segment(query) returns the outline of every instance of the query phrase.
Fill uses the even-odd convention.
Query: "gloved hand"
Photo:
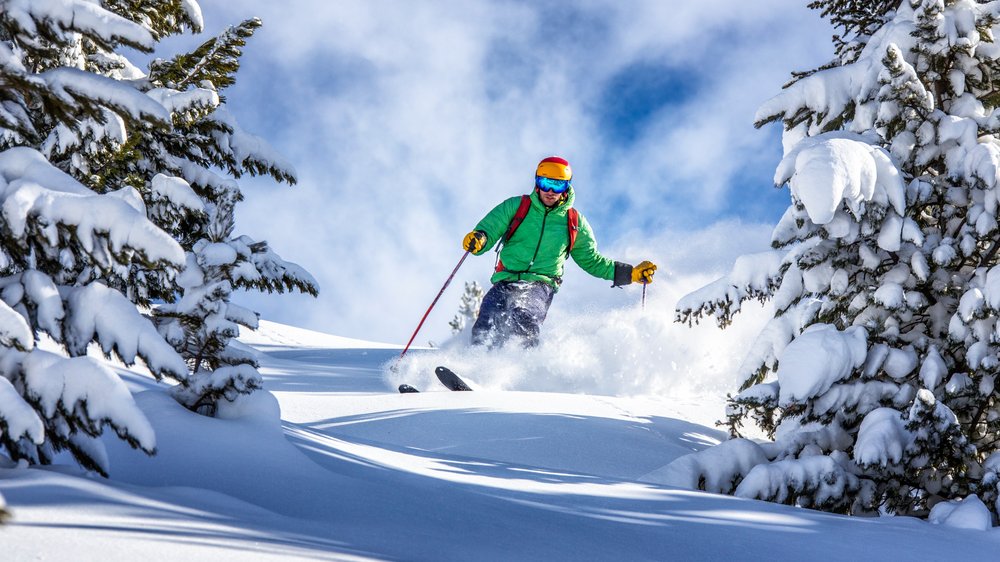
[[[483,231],[475,230],[466,235],[463,241],[463,249],[477,254],[485,245],[487,241],[487,236]]]
[[[643,261],[632,268],[632,283],[651,283],[654,274],[657,268],[656,265],[649,261]]]

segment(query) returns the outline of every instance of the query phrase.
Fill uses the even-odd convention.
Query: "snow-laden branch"
[[[777,376],[780,385],[779,404],[784,407],[822,395],[836,383],[844,379],[863,364],[867,356],[867,334],[864,328],[857,326],[841,331],[830,325],[814,324],[805,330],[784,349],[779,361]]]
[[[845,203],[855,216],[861,216],[861,204],[874,200],[890,207],[901,217],[905,214],[905,188],[900,173],[885,150],[871,145],[860,136],[841,132],[834,132],[804,139],[786,154],[777,168],[774,180],[776,185],[789,184],[793,197],[803,204],[810,219],[817,225],[825,225],[831,222],[840,206]]]
[[[762,300],[772,293],[781,277],[781,269],[786,252],[780,251],[770,251],[760,253],[745,255],[738,258],[729,274],[700,289],[682,297],[676,305],[676,321],[690,324],[707,315],[714,315],[719,326],[726,326],[739,311],[743,302],[752,298]]]
[[[122,199],[106,195],[98,195],[51,165],[41,154],[30,148],[18,147],[0,153],[0,206],[8,236],[24,244],[30,228],[38,228],[40,234],[51,246],[59,246],[59,235],[71,233],[79,242],[80,247],[102,266],[109,267],[107,254],[117,256],[132,251],[137,252],[146,262],[177,266],[184,264],[183,251],[175,241]]]
[[[59,412],[71,416],[78,429],[91,436],[99,436],[105,424],[110,426],[137,446],[150,454],[155,451],[156,441],[154,432],[149,422],[136,404],[125,384],[105,365],[89,357],[66,358],[46,351],[34,350],[24,359],[23,364],[26,397],[39,406],[41,412],[48,418],[54,418]],[[88,415],[79,415],[82,411]]]
[[[121,42],[145,50],[152,50],[154,43],[153,35],[140,25],[107,10],[97,3],[87,0],[63,0],[58,2],[31,0],[0,0],[0,13],[6,19],[16,23],[21,30],[28,35],[39,35],[36,22],[43,22],[65,32],[77,32],[96,37],[109,44]],[[191,5],[194,0],[186,0],[186,4]]]
[[[118,292],[98,283],[93,283],[83,287],[64,287],[67,311],[67,319],[65,323],[65,335],[66,345],[72,355],[84,355],[89,342],[97,341],[105,353],[115,353],[127,364],[135,363],[136,357],[141,357],[153,373],[159,376],[168,376],[182,380],[187,377],[187,366],[181,357],[160,335],[149,319],[141,315],[133,304]]]
[[[121,114],[128,115],[136,120],[147,119],[168,128],[171,123],[170,112],[155,100],[128,84],[76,68],[62,67],[44,72],[38,76],[47,83],[52,94],[62,101],[76,107],[78,99],[101,102]]]
[[[32,408],[22,397],[7,379],[0,375],[0,439],[16,441],[22,438],[26,438],[36,445],[43,443],[45,434],[43,422]]]
[[[242,128],[226,106],[222,105],[212,113],[211,119],[223,125],[225,130],[216,132],[214,136],[218,145],[225,148],[231,156],[239,168],[249,170],[255,174],[268,173],[280,180],[295,183],[297,174],[292,164],[272,147],[267,141],[262,138],[247,132]]]

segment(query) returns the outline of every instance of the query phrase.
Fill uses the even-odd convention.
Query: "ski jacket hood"
[[[571,187],[565,199],[550,209],[544,205],[536,191],[532,191],[530,208],[519,228],[499,252],[499,264],[503,266],[491,278],[492,282],[519,280],[545,282],[558,289],[562,279],[569,243],[567,212],[575,200],[575,192]],[[570,256],[584,271],[598,278],[615,280],[616,262],[599,254],[592,228],[580,212],[577,240]],[[487,242],[476,255],[481,255],[497,245],[504,235],[520,204],[521,196],[515,196],[502,202],[489,212],[474,228],[487,234]]]

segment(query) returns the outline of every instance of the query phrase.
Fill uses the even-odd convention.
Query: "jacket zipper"
[[[530,272],[531,266],[532,268],[534,262],[537,257],[544,234],[544,230],[547,217],[549,213],[552,209],[547,207],[544,212],[539,238],[534,254],[527,267],[525,272]]]

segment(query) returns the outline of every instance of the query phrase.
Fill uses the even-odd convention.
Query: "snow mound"
[[[960,529],[966,529],[986,531],[992,527],[992,520],[990,512],[986,505],[974,494],[962,500],[956,500],[938,503],[932,509],[928,520],[932,523]]]
[[[762,463],[766,463],[768,459],[763,449],[755,443],[746,439],[733,439],[702,451],[682,456],[664,467],[640,477],[640,481],[684,488],[694,490],[703,490],[716,493],[729,493],[733,491],[733,483],[741,479],[756,466]]]

